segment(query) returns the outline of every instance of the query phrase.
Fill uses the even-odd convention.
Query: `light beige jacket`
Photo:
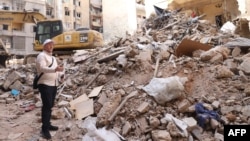
[[[43,51],[37,56],[36,61],[36,67],[38,75],[42,72],[43,72],[43,74],[40,78],[38,82],[38,84],[44,84],[50,86],[58,86],[59,82],[58,81],[60,77],[58,77],[64,74],[57,72],[55,72],[55,68],[58,66],[56,58],[54,57],[50,54],[45,51]],[[52,65],[50,68],[49,66],[52,62],[52,57],[54,60]]]

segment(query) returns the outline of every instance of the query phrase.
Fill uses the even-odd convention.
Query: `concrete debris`
[[[52,135],[54,140],[80,140],[97,138],[104,140],[108,137],[109,141],[126,140],[152,140],[156,141],[187,140],[223,140],[223,124],[249,124],[250,110],[250,97],[249,81],[250,67],[249,40],[245,30],[239,28],[245,28],[245,20],[238,20],[235,31],[220,30],[207,22],[201,22],[202,16],[187,18],[181,11],[169,12],[165,17],[152,16],[146,20],[144,25],[133,35],[128,35],[124,38],[119,37],[104,47],[83,51],[78,51],[72,56],[65,58],[57,55],[57,59],[65,64],[65,80],[58,88],[58,93],[53,111],[53,121],[59,126],[59,130]],[[34,132],[38,132],[41,122],[40,115],[41,109],[41,99],[38,91],[32,89],[32,83],[35,64],[16,64],[0,69],[0,107],[1,129],[0,140],[26,140],[33,137]],[[195,106],[198,102],[203,104],[206,109],[218,112],[221,120],[212,119],[205,121],[203,128],[199,126]],[[96,117],[95,122],[82,126],[90,117]],[[28,101],[33,103],[23,104]]]

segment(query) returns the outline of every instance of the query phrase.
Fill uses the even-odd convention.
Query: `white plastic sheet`
[[[157,103],[161,104],[165,104],[165,102],[167,102],[177,98],[183,95],[184,89],[184,85],[187,80],[187,78],[185,77],[171,76],[173,77],[163,78],[153,78],[148,85],[144,86],[142,89],[146,92],[151,96],[153,96]]]
[[[236,29],[236,27],[233,23],[228,21],[229,22],[227,22],[222,26],[220,30],[226,33],[234,33]]]

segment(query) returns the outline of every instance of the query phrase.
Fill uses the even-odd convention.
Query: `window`
[[[65,15],[70,16],[70,11],[65,11]]]
[[[35,9],[34,7],[33,11],[35,12],[39,12],[39,9]]]
[[[47,9],[46,11],[46,15],[52,15],[52,9]]]
[[[49,26],[45,26],[44,31],[44,33],[51,33],[50,30],[50,26],[48,25]]]
[[[3,30],[8,30],[8,25],[4,24],[3,25]]]
[[[77,18],[80,18],[81,17],[81,13],[79,12],[77,12],[76,15]]]
[[[65,15],[70,16],[70,11],[68,7],[63,8],[65,9]]]
[[[79,6],[81,6],[81,2],[79,0],[78,5]]]
[[[60,25],[53,25],[53,32],[57,32],[61,30],[60,27]]]
[[[9,10],[9,7],[8,6],[4,6],[3,9],[4,10]]]
[[[51,11],[47,10],[46,13],[46,15],[51,15]]]
[[[76,12],[77,11],[73,10],[73,16],[76,17]]]

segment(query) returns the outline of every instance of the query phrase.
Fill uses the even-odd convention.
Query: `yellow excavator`
[[[42,14],[38,12],[18,11],[0,11],[0,27],[4,28],[8,28],[4,30],[10,31],[20,29],[22,28],[23,24],[28,23],[35,23],[36,25],[34,29],[35,35],[33,46],[33,51],[42,51],[42,45],[45,40],[49,38],[53,40],[55,44],[54,43],[54,48],[55,52],[60,52],[71,51],[81,49],[90,49],[103,46],[104,43],[102,34],[94,30],[90,30],[85,28],[82,30],[72,30],[66,31],[61,20],[52,19],[48,19]],[[6,46],[3,42],[1,38],[2,38],[6,35],[0,33],[0,48],[3,48],[0,52],[0,64],[4,66],[6,61],[10,55]],[[33,56],[38,54],[31,53],[23,57]],[[0,32],[1,33],[1,28]]]

